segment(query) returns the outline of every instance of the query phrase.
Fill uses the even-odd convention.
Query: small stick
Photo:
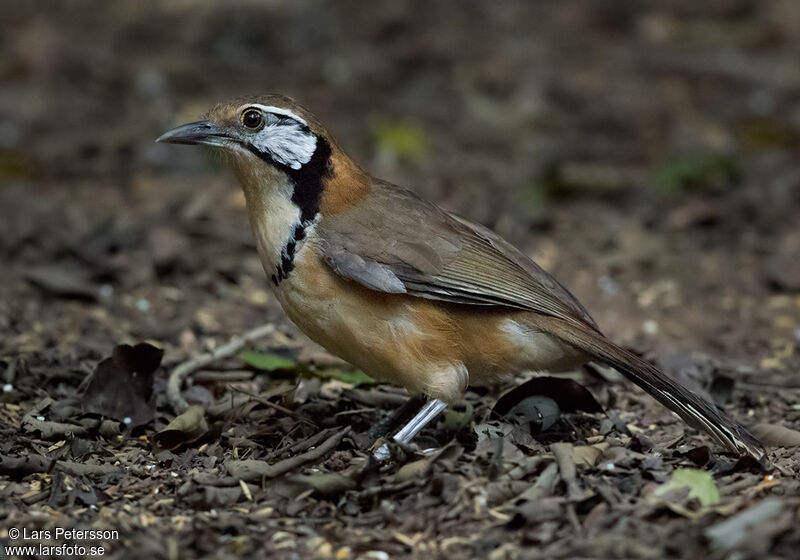
[[[254,376],[254,372],[250,370],[215,371],[206,370],[196,372],[193,378],[195,382],[241,382],[250,380]]]
[[[334,434],[318,446],[303,453],[283,460],[269,466],[264,475],[269,478],[275,478],[284,474],[290,472],[307,463],[317,461],[325,456],[336,448],[341,441],[349,432],[351,428],[347,427]]]
[[[298,419],[303,419],[302,417],[293,411],[276,403],[274,403],[254,393],[238,387],[229,386],[230,389],[234,391],[248,396],[267,407],[271,408],[291,417]],[[315,424],[309,420],[313,424]]]
[[[20,457],[15,457],[0,455],[0,475],[16,477],[22,477],[36,473],[48,473],[54,470],[61,471],[75,475],[97,475],[124,474],[124,468],[107,465],[95,465],[58,460],[34,454]]]
[[[276,330],[273,324],[259,326],[240,335],[232,337],[229,342],[210,353],[202,354],[182,363],[173,369],[169,376],[167,387],[167,397],[174,410],[179,414],[185,411],[189,406],[188,402],[181,396],[181,386],[186,378],[192,373],[208,366],[218,360],[232,356],[238,352],[251,341],[270,335]]]
[[[273,479],[295,470],[307,463],[318,461],[334,450],[345,436],[350,432],[350,428],[346,427],[339,431],[334,433],[319,445],[305,452],[271,464],[261,460],[244,460],[227,462],[226,467],[231,476],[222,476],[212,473],[199,473],[193,476],[193,480],[199,484],[223,487],[238,485],[240,480],[247,482],[255,482],[264,479]]]

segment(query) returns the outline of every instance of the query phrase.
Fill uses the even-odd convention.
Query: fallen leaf
[[[168,450],[173,450],[196,441],[208,432],[209,428],[205,416],[205,410],[200,406],[191,406],[184,412],[175,418],[163,429],[151,437],[151,441],[154,447],[154,452],[157,453]]]
[[[526,398],[534,396],[543,396],[548,397],[557,403],[561,411],[568,412],[582,411],[594,413],[602,413],[603,409],[601,406],[587,389],[573,380],[547,376],[534,378],[514,388],[499,398],[493,409],[493,413],[504,416]]]
[[[791,447],[800,446],[800,431],[794,430],[778,424],[765,423],[761,423],[752,427],[751,431],[755,437],[759,439],[765,445],[781,447]]]
[[[696,469],[676,469],[672,474],[670,480],[660,486],[655,490],[654,495],[660,497],[664,497],[673,492],[684,488],[688,488],[688,499],[696,499],[704,506],[716,504],[720,501],[720,496],[713,479],[709,472]]]
[[[407,463],[401,466],[395,474],[393,478],[394,482],[404,482],[410,480],[420,480],[426,477],[432,467],[432,461],[428,458],[425,458]]]
[[[333,368],[327,369],[320,369],[313,371],[314,375],[323,379],[332,379],[354,387],[368,383],[372,383],[375,381],[360,370],[352,370]]]
[[[246,351],[239,354],[239,358],[248,365],[257,369],[270,371],[281,370],[290,370],[295,369],[299,366],[295,361],[273,353],[263,353],[252,351]]]
[[[465,403],[464,410],[460,410],[455,407],[448,407],[444,412],[444,424],[445,428],[454,431],[458,431],[469,425],[473,417],[474,410],[472,405],[469,403]]]
[[[113,356],[102,361],[97,365],[81,401],[84,412],[100,414],[108,418],[112,418],[125,423],[131,429],[149,422],[153,417],[153,406],[151,402],[154,372],[160,364],[164,351],[146,343],[140,343],[135,346],[119,345],[114,350]]]
[[[609,448],[609,444],[605,442],[601,442],[596,444],[587,446],[576,446],[572,448],[573,460],[576,465],[590,466],[590,467],[595,465],[599,457]]]
[[[372,383],[374,380],[359,370],[339,368],[304,368],[298,361],[273,353],[264,353],[252,351],[246,351],[239,354],[239,358],[245,363],[254,368],[267,371],[286,370],[300,370],[307,371],[316,377],[325,380],[338,381],[352,387],[367,383]]]
[[[567,488],[567,496],[569,500],[578,501],[584,497],[584,493],[579,484],[577,478],[577,474],[576,465],[573,458],[573,447],[571,443],[565,442],[558,442],[550,445],[550,449],[555,457],[559,470],[560,476]]]
[[[546,467],[541,473],[534,484],[529,486],[521,494],[510,500],[508,503],[515,506],[520,507],[526,502],[531,502],[535,503],[545,497],[552,495],[559,478],[558,474],[559,472],[558,465],[554,462]]]
[[[393,477],[393,481],[400,483],[412,480],[419,480],[425,478],[430,472],[434,463],[441,461],[453,460],[457,459],[463,451],[460,445],[454,442],[450,442],[449,444],[430,455],[421,459],[407,463],[400,467]]]

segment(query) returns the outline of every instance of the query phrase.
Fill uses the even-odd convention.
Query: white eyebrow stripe
[[[291,118],[303,124],[303,125],[308,126],[308,122],[294,113],[291,110],[271,106],[267,106],[259,104],[254,104],[251,106],[259,108],[266,112],[286,116]]]

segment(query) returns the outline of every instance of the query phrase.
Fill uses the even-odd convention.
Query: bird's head
[[[310,163],[319,149],[325,151],[328,142],[328,134],[312,114],[288,97],[277,95],[264,95],[237,99],[218,104],[207,114],[205,119],[180,126],[162,135],[156,141],[180,144],[202,144],[221,149],[233,155],[244,157],[254,156],[269,164],[286,171],[297,171]]]
[[[343,197],[335,194],[340,190],[346,199],[350,199],[352,190],[365,182],[365,175],[337,146],[326,130],[313,114],[290,98],[280,95],[268,94],[236,99],[218,104],[202,120],[182,125],[167,132],[158,138],[157,142],[207,145],[223,153],[237,174],[248,198],[248,203],[265,189],[275,187],[288,189],[287,193],[300,208],[304,220],[313,218],[325,202],[323,191],[330,190],[328,199],[335,201]]]

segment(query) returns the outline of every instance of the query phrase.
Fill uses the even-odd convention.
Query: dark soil
[[[573,557],[794,558],[800,545],[797,448],[800,424],[800,6],[793,0],[674,1],[659,8],[640,2],[460,3],[412,2],[130,2],[10,2],[0,19],[0,270],[0,540],[5,544],[104,546],[106,558],[544,558]],[[577,295],[612,339],[650,358],[684,383],[709,395],[768,442],[769,466],[733,458],[610,371],[589,368],[563,375],[589,389],[606,413],[569,412],[542,434],[488,418],[492,405],[512,386],[470,390],[464,403],[383,465],[370,460],[369,446],[404,396],[397,388],[371,384],[303,337],[284,317],[261,270],[235,181],[200,150],[153,144],[153,139],[175,124],[195,120],[220,99],[260,90],[291,94],[315,111],[353,156],[376,175],[397,182],[498,231],[533,256]],[[166,397],[166,380],[172,368],[265,323],[276,331],[247,345],[255,354],[222,358],[196,373],[184,396],[199,406],[166,431],[176,412]],[[698,469],[712,474],[719,500],[663,490],[676,469]],[[12,529],[55,531],[55,527],[118,530],[108,539],[13,539]]]

